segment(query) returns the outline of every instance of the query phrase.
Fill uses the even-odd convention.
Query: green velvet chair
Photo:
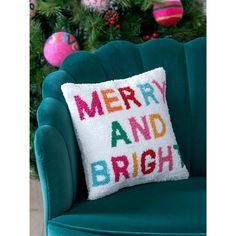
[[[111,42],[92,53],[81,51],[76,52],[67,57],[59,70],[48,75],[43,84],[43,99],[38,111],[37,117],[39,126],[35,138],[36,159],[43,195],[45,223],[45,235],[51,236],[98,235],[129,235],[188,236],[201,236],[206,235],[206,103],[206,54],[206,38],[199,38],[187,43],[180,43],[171,39],[156,39],[137,45],[124,41],[115,41]],[[80,154],[74,133],[69,112],[60,88],[64,82],[85,83],[95,83],[115,79],[121,79],[163,66],[166,71],[167,77],[167,99],[173,126],[183,159],[190,173],[190,178],[185,180],[145,184],[123,189],[109,196],[93,201],[86,200],[87,194]]]

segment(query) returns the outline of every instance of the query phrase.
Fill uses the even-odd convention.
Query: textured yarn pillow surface
[[[115,192],[122,188],[130,186],[152,182],[172,180],[186,179],[189,175],[188,171],[181,158],[177,142],[175,137],[170,119],[165,93],[166,89],[166,76],[163,68],[158,68],[126,79],[120,80],[109,81],[96,84],[77,84],[67,83],[62,85],[62,90],[70,111],[77,139],[81,153],[88,191],[88,199],[92,200],[100,198]]]

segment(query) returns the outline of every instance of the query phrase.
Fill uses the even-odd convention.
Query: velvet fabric
[[[172,233],[189,233],[193,233],[197,235],[205,232],[205,178],[201,177],[193,177],[189,180],[181,180],[173,182],[163,182],[151,184],[146,184],[129,188],[123,189],[116,193],[95,201],[84,201],[76,203],[71,209],[62,215],[55,218],[49,221],[49,228],[56,230],[59,227],[65,228],[83,233],[90,232],[104,233],[108,231],[112,235],[124,235],[128,234],[135,235],[146,235],[158,233],[167,234]],[[80,235],[79,233],[74,235]]]
[[[124,41],[114,41],[91,53],[83,51],[76,52],[67,57],[59,70],[48,75],[43,84],[43,100],[39,108],[37,116],[39,126],[35,138],[35,147],[36,159],[43,193],[45,220],[45,235],[139,235],[159,235],[168,236],[181,235],[185,236],[200,235],[206,235],[206,222],[205,201],[206,191],[205,187],[206,165],[206,58],[205,52],[206,38],[199,38],[187,43],[182,43],[169,39],[156,39],[137,45]],[[92,202],[86,200],[87,194],[80,154],[76,141],[70,116],[60,88],[65,82],[80,83],[93,83],[125,78],[156,68],[157,67],[164,67],[168,75],[167,100],[172,123],[182,157],[190,173],[190,179],[173,182],[153,183],[122,190],[112,195]]]

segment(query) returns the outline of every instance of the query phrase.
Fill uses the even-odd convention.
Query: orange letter
[[[166,126],[161,116],[159,115],[161,114],[156,114],[158,113],[149,115],[150,122],[153,130],[154,136],[156,138],[160,137],[165,135],[166,131]],[[160,131],[158,131],[156,126],[155,119],[157,119],[161,122],[162,128],[162,130]]]
[[[132,155],[133,161],[133,169],[134,169],[133,173],[133,177],[136,177],[138,174],[138,163],[137,154],[135,151]]]
[[[113,106],[112,108],[111,103],[114,102],[120,101],[119,100],[117,96],[109,97],[108,96],[109,93],[113,93],[116,92],[112,89],[108,89],[104,90],[101,90],[102,95],[105,103],[106,105],[106,107],[109,113],[116,111],[122,110],[122,106]]]

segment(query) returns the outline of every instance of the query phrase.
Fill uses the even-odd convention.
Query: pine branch
[[[97,47],[97,45],[100,45],[99,39],[102,34],[106,34],[105,28],[106,28],[105,20],[104,19],[103,15],[97,14],[94,12],[90,12],[81,24],[84,29],[86,29],[87,35],[87,39],[84,43],[84,46],[86,50],[95,50]]]
[[[132,0],[116,0],[116,3],[121,6],[122,9],[124,10],[130,8],[132,5]]]
[[[141,41],[140,37],[139,37],[141,33],[141,25],[142,19],[138,14],[132,13],[127,13],[125,16],[123,21],[121,21],[121,32],[122,30],[121,36],[122,34],[121,39],[128,40],[136,43]]]
[[[107,41],[117,40],[121,38],[121,31],[115,27],[110,27],[107,31],[106,33],[108,37],[107,36]]]
[[[35,53],[40,54],[41,54],[41,46],[45,39],[43,31],[41,27],[41,26],[40,22],[36,21],[30,21],[30,51],[31,55]]]
[[[59,6],[56,4],[52,2],[45,2],[41,1],[38,7],[38,11],[40,15],[47,17],[53,17],[61,13],[62,9],[61,6]]]

